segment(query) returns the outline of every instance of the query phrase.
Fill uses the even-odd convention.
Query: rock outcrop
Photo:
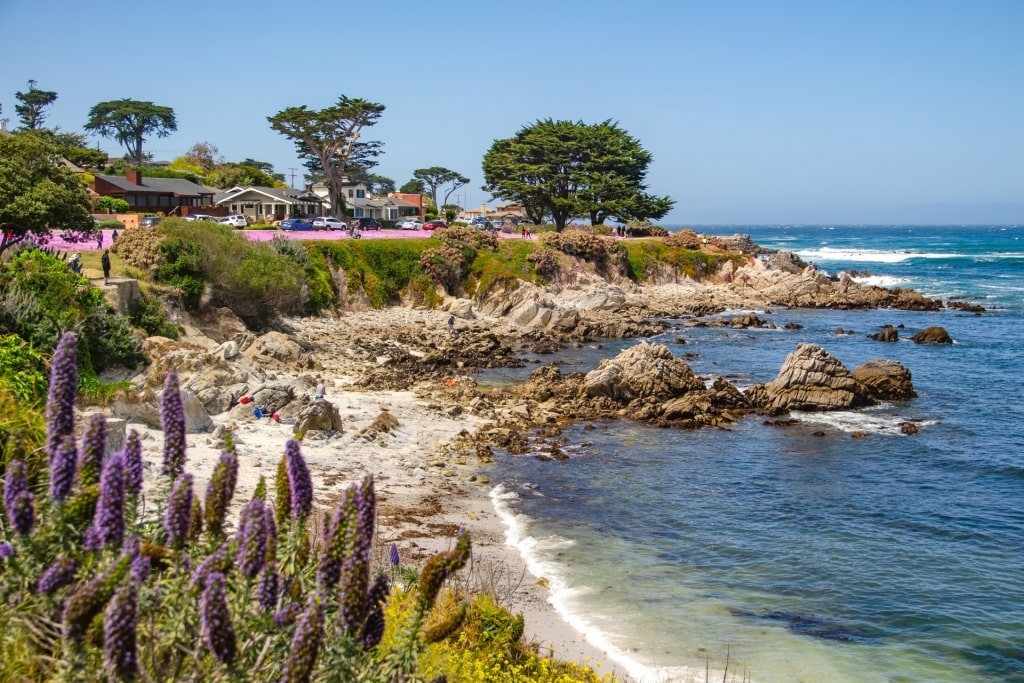
[[[295,424],[294,434],[305,434],[311,431],[334,431],[339,432],[343,431],[342,419],[337,408],[332,402],[325,400],[317,400],[301,410]]]
[[[867,391],[872,398],[878,401],[908,400],[917,396],[912,384],[910,371],[899,363],[891,360],[870,360],[853,370],[852,375]]]
[[[839,360],[817,345],[801,344],[786,359],[776,378],[769,383],[756,385],[747,390],[746,395],[754,406],[770,414],[777,414],[792,410],[813,411],[842,410],[872,405],[876,402]]]
[[[952,344],[953,340],[945,329],[940,326],[932,326],[924,329],[912,336],[912,341],[919,344]]]
[[[895,342],[899,341],[898,329],[891,325],[885,325],[880,332],[868,336],[873,340],[885,342]]]
[[[629,403],[638,399],[653,399],[657,401],[666,401],[683,395],[690,391],[703,390],[705,385],[696,378],[688,365],[682,359],[676,358],[666,346],[641,343],[623,351],[615,358],[602,360],[596,369],[586,374],[582,388],[588,397],[607,397],[619,403]]]

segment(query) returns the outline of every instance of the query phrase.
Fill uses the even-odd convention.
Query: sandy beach
[[[370,358],[352,342],[401,327],[443,331],[448,313],[397,308],[348,314],[335,319],[289,320],[294,336],[305,346],[316,346],[316,371],[292,375],[290,379],[308,380],[310,401],[316,377],[323,377],[327,387],[325,399],[337,408],[345,427],[341,433],[311,432],[301,442],[314,479],[315,507],[326,513],[345,489],[369,474],[374,477],[378,501],[378,528],[375,553],[384,564],[389,543],[396,542],[403,562],[420,566],[435,551],[448,549],[457,528],[466,527],[473,537],[472,563],[456,579],[471,589],[491,591],[511,612],[525,615],[527,641],[536,643],[541,653],[589,666],[601,675],[612,673],[622,681],[632,681],[606,654],[560,618],[548,600],[545,577],[531,576],[517,550],[506,544],[506,527],[492,504],[486,466],[474,455],[471,435],[488,421],[470,411],[453,411],[436,399],[444,380],[412,381],[406,390],[366,390],[354,384],[378,359]],[[261,476],[272,486],[277,465],[295,428],[290,419],[255,418],[252,404],[240,405],[213,417],[214,430],[188,434],[187,469],[195,475],[196,492],[203,492],[220,454],[218,429],[229,429],[235,441],[240,465],[234,505],[236,510],[250,498]],[[127,427],[142,434],[147,477],[156,478],[162,456],[162,430],[129,419]],[[193,327],[179,345],[208,344]],[[377,429],[382,415],[390,417],[388,430]],[[183,385],[189,379],[188,371],[178,370]],[[278,379],[288,372],[276,370]]]

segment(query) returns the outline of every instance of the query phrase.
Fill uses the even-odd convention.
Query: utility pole
[[[292,189],[294,189],[294,181],[297,170],[296,168],[289,168],[290,173],[291,177],[291,181],[290,181]]]

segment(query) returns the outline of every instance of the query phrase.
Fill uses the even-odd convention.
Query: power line
[[[296,172],[299,169],[293,168],[289,168],[291,179],[290,183],[292,188],[294,189],[294,183]]]

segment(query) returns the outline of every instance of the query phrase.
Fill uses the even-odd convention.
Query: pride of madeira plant
[[[361,681],[385,683],[424,680],[418,662],[426,647],[457,632],[466,609],[431,615],[443,584],[469,560],[470,536],[461,530],[452,549],[430,558],[413,586],[401,592],[410,608],[386,623],[392,568],[371,566],[376,501],[372,477],[350,487],[323,523],[320,539],[311,540],[313,485],[298,441],[287,442],[272,502],[262,481],[233,526],[227,518],[237,479],[238,461],[229,437],[201,501],[188,471],[183,409],[175,373],[169,373],[162,398],[163,464],[144,494],[139,434],[130,432],[121,451],[108,456],[105,419],[91,419],[79,444],[73,429],[77,379],[75,334],[62,335],[51,363],[46,453],[34,470],[20,459],[9,462],[4,475],[0,546],[0,681],[281,681],[285,683]],[[390,552],[392,564],[398,564],[397,547]]]

